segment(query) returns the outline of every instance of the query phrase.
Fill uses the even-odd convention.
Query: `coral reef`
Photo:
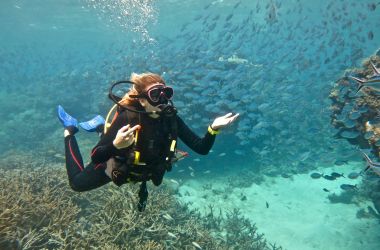
[[[119,188],[111,184],[90,192],[76,193],[69,188],[65,171],[61,164],[42,161],[35,164],[32,160],[24,164],[8,158],[0,163],[0,249],[86,249],[90,248],[109,249],[192,249],[196,248],[207,249],[279,249],[267,243],[263,236],[257,233],[257,228],[241,215],[238,210],[227,213],[227,217],[215,216],[211,208],[208,216],[202,217],[199,212],[189,210],[185,204],[180,204],[174,197],[174,191],[164,184],[159,188],[150,187],[149,205],[143,214],[136,210],[138,185],[127,185]],[[20,156],[18,160],[30,159],[29,156]]]
[[[380,102],[379,93],[376,89],[369,87],[364,87],[358,93],[358,83],[350,77],[354,76],[363,79],[367,79],[373,75],[373,70],[371,67],[371,62],[378,67],[380,66],[380,50],[375,55],[363,61],[363,68],[358,68],[347,70],[344,76],[338,80],[336,82],[329,96],[332,102],[330,109],[331,111],[331,123],[335,128],[339,130],[335,137],[340,138],[344,138],[353,145],[357,145],[361,148],[371,148],[377,157],[379,157],[380,141],[380,124],[370,124],[369,121],[377,118],[380,114]]]
[[[351,77],[355,77],[366,80],[374,76],[374,70],[371,65],[371,61],[375,67],[380,68],[380,49],[375,54],[363,61],[363,67],[351,69],[347,70],[342,78],[338,79],[333,87],[329,96],[332,102],[331,109],[331,123],[338,131],[335,137],[345,139],[351,144],[356,145],[360,148],[365,149],[370,149],[375,157],[380,160],[380,101],[379,90],[374,87],[364,87],[358,92],[359,87],[357,82]],[[340,197],[329,197],[332,202],[352,202],[352,198],[365,197],[370,197],[374,203],[374,207],[380,215],[380,177],[369,171],[363,178],[363,183],[359,187],[359,192],[356,193],[346,192]],[[359,214],[363,214],[363,210]]]

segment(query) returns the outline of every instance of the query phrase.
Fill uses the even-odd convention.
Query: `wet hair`
[[[165,83],[161,76],[157,74],[156,74],[148,72],[140,74],[133,73],[131,74],[130,81],[134,82],[134,83],[128,92],[128,94],[127,92],[119,103],[124,106],[138,106],[140,105],[138,99],[134,98],[130,98],[129,95],[136,95],[141,94],[144,90],[148,89],[151,85],[158,83],[160,83],[165,84]]]

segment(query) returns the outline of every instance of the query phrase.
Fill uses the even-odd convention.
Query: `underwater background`
[[[370,150],[372,145],[355,141],[360,125],[354,125],[344,134],[334,125],[331,93],[338,88],[336,83],[354,69],[368,66],[368,57],[380,64],[380,2],[364,0],[317,1],[297,0],[282,1],[268,0],[194,0],[190,1],[170,0],[108,0],[1,0],[0,5],[0,118],[0,155],[2,196],[0,202],[0,247],[4,249],[106,247],[110,249],[196,249],[332,249],[380,249],[380,177],[369,170],[363,173],[366,166],[358,147]],[[70,191],[64,166],[63,130],[56,116],[56,109],[59,104],[80,121],[91,119],[96,114],[106,115],[112,104],[106,95],[112,82],[128,78],[132,72],[141,73],[147,71],[160,74],[175,91],[173,101],[184,121],[199,135],[203,135],[214,118],[230,112],[240,113],[238,120],[219,135],[211,152],[206,156],[198,156],[181,143],[180,147],[191,155],[177,164],[165,177],[164,190],[156,189],[160,198],[152,198],[145,213],[156,214],[163,222],[162,230],[145,231],[155,223],[129,207],[133,200],[126,184],[120,188],[108,187],[80,194]],[[119,218],[138,218],[146,224],[135,230],[127,230],[123,221],[111,222],[104,219],[110,214],[99,214],[95,208],[109,207],[110,211],[129,210]],[[81,131],[77,137],[85,161],[89,160],[89,153],[99,137]],[[71,205],[47,219],[42,214],[30,216],[25,211],[54,211],[65,204]],[[109,237],[91,239],[89,235],[98,233],[116,231]],[[10,215],[10,203],[23,219],[19,221]],[[62,219],[65,209],[76,212],[67,221]],[[40,196],[52,197],[48,207]],[[376,151],[369,155],[375,161],[379,161]],[[334,172],[344,176],[324,178]],[[165,198],[172,205],[158,204]],[[72,229],[74,222],[82,230]],[[112,202],[117,202],[122,207],[113,207]],[[352,105],[342,114],[356,108]],[[85,243],[75,241],[87,237]],[[351,81],[352,89],[356,89],[356,83]],[[347,175],[358,173],[353,179]],[[182,230],[182,225],[193,225]],[[63,197],[60,202],[53,197]]]

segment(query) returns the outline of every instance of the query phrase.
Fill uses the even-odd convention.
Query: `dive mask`
[[[169,99],[170,100],[173,96],[174,92],[172,88],[161,84],[160,85],[156,85],[150,88],[144,93],[142,94],[152,106],[157,106],[163,104],[167,104]]]
[[[172,99],[174,93],[173,88],[166,86],[163,84],[159,84],[153,86],[146,91],[147,92],[142,93],[142,97],[145,97],[150,104],[160,109],[162,114],[166,116],[171,116],[177,113],[176,109],[173,104],[171,100],[171,97]]]
[[[135,98],[146,98],[147,100],[151,105],[156,107],[163,104],[167,104],[168,102],[172,97],[174,93],[173,89],[170,87],[166,86],[163,84],[158,84],[153,86],[146,91],[138,95],[129,95],[130,97]]]
[[[120,105],[119,101],[123,99],[122,95],[118,95],[114,93],[114,88],[122,84],[135,84],[134,82],[126,80],[123,80],[113,83],[109,90],[109,94],[108,95],[113,102],[117,105],[124,109],[128,110],[132,112],[149,114],[154,113],[161,113],[167,116],[171,116],[177,113],[177,111],[172,102],[171,99],[174,93],[173,88],[166,86],[162,83],[158,83],[152,86],[146,91],[140,94],[136,95],[129,95],[130,98],[146,98],[149,103],[154,107],[158,107],[161,111],[157,112],[153,111],[149,112],[139,110],[131,109],[128,107]],[[124,94],[127,90],[120,89],[120,90],[115,92],[120,92]]]

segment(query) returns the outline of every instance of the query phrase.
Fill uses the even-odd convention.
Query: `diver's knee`
[[[70,182],[70,186],[73,191],[78,192],[82,192],[86,191],[86,190],[77,185],[76,185],[72,182]]]

